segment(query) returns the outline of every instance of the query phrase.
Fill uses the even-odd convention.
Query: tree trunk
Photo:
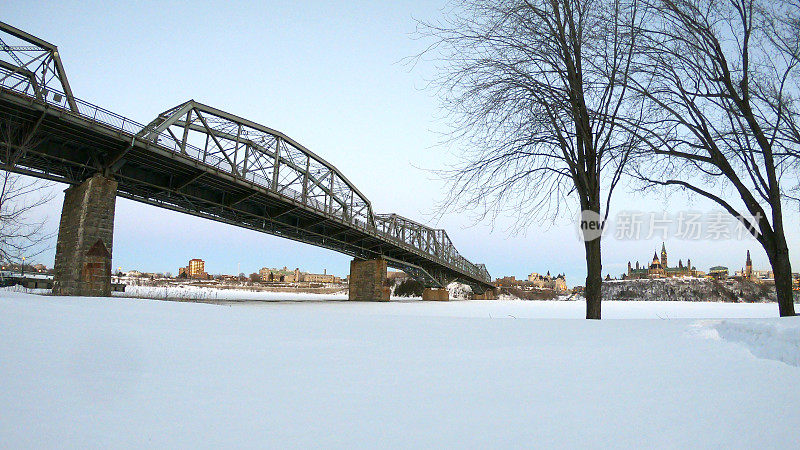
[[[601,245],[601,238],[585,242],[586,259],[587,267],[587,274],[585,287],[586,309],[586,319],[601,319],[601,302],[602,296],[601,292],[602,280]]]
[[[791,266],[789,258],[788,248],[785,243],[785,239],[777,238],[778,243],[768,254],[773,271],[777,300],[779,307],[779,313],[780,317],[795,316],[795,314],[792,286],[792,277]],[[779,242],[784,242],[783,246]]]

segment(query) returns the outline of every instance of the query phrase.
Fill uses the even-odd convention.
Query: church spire
[[[749,250],[747,250],[746,264],[745,269],[745,278],[750,279],[752,279],[752,263]]]

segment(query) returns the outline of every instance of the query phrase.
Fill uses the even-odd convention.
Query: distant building
[[[560,274],[560,276],[557,276],[554,280],[554,289],[557,291],[562,292],[566,292],[568,288],[566,282],[565,278],[565,274]]]
[[[668,267],[668,255],[664,244],[662,241],[661,258],[655,251],[652,260],[649,266],[640,266],[639,262],[636,263],[634,268],[629,260],[628,265],[627,272],[623,278],[627,279],[658,278],[687,277],[695,277],[699,276],[698,271],[691,264],[691,260],[687,258],[687,263],[685,266],[680,259],[677,267]]]
[[[728,278],[728,268],[724,266],[714,266],[709,269],[708,276],[714,279],[723,280]]]
[[[262,281],[269,282],[296,282],[301,280],[302,275],[298,267],[292,271],[285,266],[281,269],[277,269],[264,267],[258,271]]]
[[[747,250],[746,260],[746,264],[745,269],[744,278],[751,280],[753,279],[753,272],[752,263],[749,250]]]
[[[333,275],[325,274],[317,274],[304,273],[302,276],[302,281],[308,282],[323,283],[337,283],[341,281],[340,278]]]
[[[284,282],[288,274],[289,274],[285,267],[283,270],[264,267],[258,271],[262,281],[269,282]]]
[[[220,274],[213,277],[216,280],[223,282],[227,282],[227,283],[239,281],[239,277],[237,275],[233,275]]]
[[[178,268],[178,277],[182,278],[205,279],[209,278],[208,274],[204,268],[204,260],[195,258],[190,260],[188,266]]]
[[[549,270],[545,276],[537,273],[531,273],[528,277],[528,281],[533,287],[547,289],[553,289],[560,292],[566,291],[567,287],[564,274],[560,274],[554,277],[550,275]]]
[[[269,280],[268,280],[270,272],[270,269],[263,267],[258,271],[261,281],[271,281]]]
[[[547,275],[543,275],[536,273],[531,273],[526,280],[517,280],[515,276],[508,276],[496,279],[494,283],[496,287],[515,287],[527,290],[536,289],[552,289],[561,292],[567,291],[567,287],[564,273],[553,277],[548,270]]]
[[[497,278],[494,283],[496,287],[513,287],[518,285],[518,281],[516,280],[515,276],[506,276],[501,278]]]
[[[741,270],[734,273],[735,277],[755,282],[761,282],[774,280],[774,273],[770,270],[757,270],[753,269],[749,249],[746,255],[745,267]]]
[[[404,279],[408,278],[408,274],[402,271],[393,271],[389,270],[391,271],[387,271],[387,279],[390,280],[400,279]]]
[[[316,274],[301,272],[298,267],[293,270],[288,270],[286,266],[282,269],[275,269],[265,267],[259,270],[259,275],[262,281],[271,282],[297,283],[302,282],[327,283],[340,283],[342,278],[327,274],[326,269],[323,274]]]
[[[201,259],[190,259],[188,267],[188,276],[192,278],[205,278],[204,261]]]

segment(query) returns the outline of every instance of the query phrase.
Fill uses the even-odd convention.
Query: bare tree
[[[586,289],[586,319],[600,319],[602,271],[600,230],[604,227],[612,197],[634,141],[617,127],[617,116],[627,103],[624,82],[631,62],[637,13],[635,0],[538,0],[501,2],[477,0],[465,0],[452,4],[445,19],[437,23],[422,23],[417,34],[433,43],[421,56],[436,60],[439,75],[433,81],[452,120],[453,130],[447,141],[459,148],[462,161],[455,169],[441,172],[452,188],[445,204],[452,209],[470,208],[482,218],[511,213],[520,228],[539,220],[553,220],[570,209],[564,205],[577,203],[581,209],[587,267]]]
[[[0,169],[0,261],[15,263],[21,262],[23,257],[30,259],[48,249],[48,243],[54,234],[46,229],[46,221],[42,219],[38,220],[32,217],[35,209],[45,204],[53,198],[53,193],[46,182],[38,179],[26,177]]]
[[[636,123],[637,135],[649,145],[639,164],[631,164],[637,176],[646,182],[646,187],[661,186],[676,187],[716,202],[751,232],[765,250],[774,272],[780,316],[794,315],[790,260],[784,229],[783,204],[786,194],[782,183],[797,175],[792,155],[797,153],[798,138],[797,90],[791,88],[791,78],[797,76],[797,37],[787,33],[778,19],[780,14],[797,8],[797,3],[768,0],[648,0],[649,17],[640,33],[637,63],[629,80],[631,88],[647,102],[652,121]],[[734,196],[725,195],[732,188]]]
[[[0,261],[14,263],[36,256],[48,249],[48,244],[54,234],[46,229],[46,220],[34,218],[37,209],[47,203],[55,196],[49,182],[43,180],[25,176],[10,172],[14,167],[18,159],[30,149],[38,145],[40,141],[35,134],[11,122],[5,122],[0,127]]]

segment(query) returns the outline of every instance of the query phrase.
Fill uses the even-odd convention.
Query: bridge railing
[[[144,125],[130,119],[78,98],[74,98],[78,110],[77,114],[71,111],[67,95],[60,91],[51,88],[41,90],[42,100],[49,105],[63,110],[67,113],[78,115],[93,122],[105,125],[131,135],[135,135]],[[34,98],[31,86],[27,79],[19,74],[12,74],[0,67],[0,86]]]
[[[475,279],[489,283],[491,280],[488,272],[483,264],[473,264],[458,253],[444,230],[430,228],[395,214],[383,215],[348,214],[346,208],[332,209],[328,201],[322,202],[289,186],[279,186],[278,193],[322,214],[335,217],[350,224],[355,228],[375,232],[394,242],[409,246],[429,255],[440,263]],[[140,123],[88,102],[73,97],[78,112],[72,110],[65,94],[54,89],[40,91],[41,100],[67,114],[72,114],[113,129],[122,137],[134,139],[149,127]],[[148,139],[151,143],[171,152],[183,154],[227,173],[234,173],[235,166],[227,160],[195,145],[179,141],[172,135],[164,131],[151,135]],[[3,76],[4,69],[0,67],[0,87],[31,97],[32,93],[27,79],[19,74],[7,74]],[[275,191],[273,183],[264,173],[256,171],[249,171],[237,176],[264,188]]]

